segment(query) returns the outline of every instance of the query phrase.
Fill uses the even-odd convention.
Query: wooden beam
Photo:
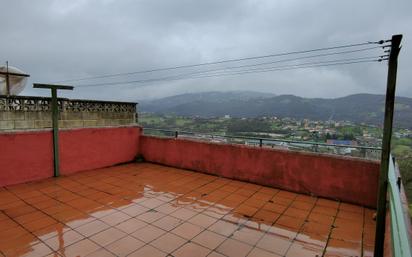
[[[30,75],[28,74],[17,73],[11,72],[6,72],[0,71],[0,75],[7,75],[11,76],[26,77],[30,77]]]
[[[33,86],[33,88],[37,88],[50,89],[69,90],[73,90],[74,87],[73,86],[63,85],[48,84],[34,83]]]

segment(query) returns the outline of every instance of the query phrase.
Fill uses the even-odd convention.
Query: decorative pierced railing
[[[136,103],[130,102],[99,101],[91,100],[86,100],[59,98],[58,103],[60,112],[59,123],[61,128],[101,127],[111,126],[132,125],[137,123],[137,112]],[[0,96],[0,131],[5,130],[38,129],[47,128],[51,128],[51,98],[47,97],[15,96]]]
[[[67,99],[63,98],[59,98],[58,101],[59,107],[61,111],[69,111],[80,112],[84,111],[91,112],[121,112],[136,113],[136,103],[128,102],[99,101],[91,100]],[[51,98],[45,97],[19,96],[0,96],[0,111],[50,111],[51,102]]]

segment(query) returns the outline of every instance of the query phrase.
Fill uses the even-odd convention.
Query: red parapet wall
[[[112,166],[116,164],[128,162],[132,160],[136,157],[138,151],[141,128],[134,126],[135,127],[106,128],[84,129],[77,129],[61,131],[59,139],[60,141],[60,163],[61,175],[69,174],[81,171],[95,169],[103,167]]]
[[[35,131],[31,132],[20,132],[0,133],[0,186],[15,184],[36,180],[49,177],[53,175],[53,160],[52,139],[52,135],[50,131]]]
[[[149,136],[141,136],[140,143],[140,150],[144,158],[148,161],[185,169],[203,172],[229,178],[237,179],[296,192],[314,195],[370,207],[376,207],[379,170],[379,162],[365,160],[312,153],[307,153],[242,146],[238,145],[209,143],[192,140],[174,139]]]
[[[191,140],[161,138],[141,135],[141,127],[133,127],[99,128],[89,128],[65,130],[60,131],[60,171],[62,175],[119,164],[133,160],[138,153],[142,153],[146,160],[162,164],[216,175],[224,177],[242,180],[292,191],[320,196],[375,208],[376,203],[379,169],[379,163],[353,158],[252,147],[237,145],[209,143]],[[15,184],[51,177],[53,173],[52,132],[40,131],[16,132],[0,133],[0,186]]]
[[[133,160],[139,151],[139,139],[141,132],[141,128],[135,126],[131,127],[89,128],[63,130],[59,132],[60,162],[60,171],[62,175],[93,169],[115,165]],[[52,131],[44,131],[14,132],[0,133],[0,186],[4,186],[42,179],[53,176],[53,160]]]

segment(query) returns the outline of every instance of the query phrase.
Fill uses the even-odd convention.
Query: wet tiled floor
[[[143,256],[214,256],[288,256],[372,256],[374,232],[373,210],[334,201],[312,197],[238,181],[157,165],[144,163],[125,165],[80,173],[71,176],[18,185],[0,189],[0,256]]]

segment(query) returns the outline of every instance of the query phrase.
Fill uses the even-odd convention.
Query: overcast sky
[[[20,68],[31,75],[28,85],[22,94],[27,95],[47,94],[48,92],[30,88],[33,82],[51,82],[70,79],[214,61],[356,43],[390,38],[392,34],[402,33],[404,37],[399,63],[397,95],[412,97],[412,0],[397,1],[371,0],[352,1],[278,0],[196,0],[123,0],[46,0],[42,1],[0,0],[0,64],[8,60],[11,65]],[[317,68],[270,72],[245,75],[169,81],[154,83],[104,87],[82,88],[78,84],[103,82],[108,80],[72,82],[77,87],[73,92],[63,93],[65,97],[116,100],[139,100],[192,92],[219,90],[250,90],[282,94],[293,94],[306,97],[338,97],[356,93],[372,93],[381,94],[385,93],[387,65],[383,63],[364,63],[345,66],[333,66]],[[114,78],[109,81],[135,80],[173,75],[177,70],[167,74],[157,73]],[[367,56],[371,53],[358,53],[358,57]]]

